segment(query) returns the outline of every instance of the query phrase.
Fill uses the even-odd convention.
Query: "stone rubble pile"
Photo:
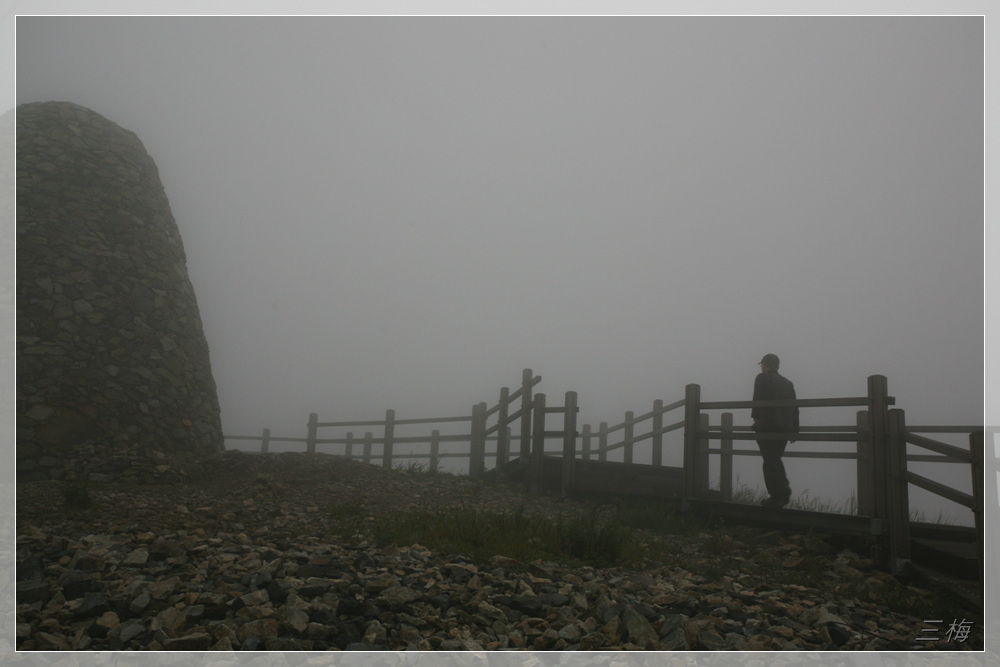
[[[715,580],[697,572],[694,563],[712,559],[711,540],[692,539],[682,549],[693,570],[650,565],[641,569],[575,567],[543,561],[522,564],[501,556],[478,564],[415,544],[399,547],[368,539],[334,540],[317,537],[326,532],[319,503],[338,493],[355,494],[364,504],[403,507],[435,483],[456,498],[472,492],[510,496],[511,489],[477,487],[464,477],[431,481],[347,462],[300,472],[297,499],[275,498],[274,488],[241,482],[244,493],[235,492],[221,475],[205,488],[155,486],[102,493],[100,507],[75,514],[59,507],[52,481],[18,486],[16,648],[26,651],[83,650],[301,651],[354,650],[494,651],[501,650],[656,650],[660,651],[911,650],[982,648],[982,633],[965,643],[918,643],[923,621],[859,599],[830,599],[822,591],[733,570]],[[869,569],[870,562],[847,550],[828,556],[830,580],[889,577]],[[793,568],[808,537],[775,540],[774,550]],[[272,458],[266,467],[283,480],[285,459]],[[245,463],[260,457],[227,462],[245,475]],[[310,478],[334,480],[311,486]]]
[[[745,587],[729,576],[715,582],[682,571],[671,573],[565,568],[553,563],[535,562],[524,572],[517,572],[502,557],[482,568],[460,558],[443,558],[417,544],[406,548],[320,544],[318,539],[289,540],[288,535],[263,529],[249,533],[207,535],[198,529],[186,534],[89,535],[75,541],[29,529],[22,532],[18,549],[18,648],[22,650],[488,650],[509,649],[568,650],[623,649],[678,650],[904,649],[914,647],[915,621],[869,605],[814,602],[817,592],[797,586],[785,591]]]

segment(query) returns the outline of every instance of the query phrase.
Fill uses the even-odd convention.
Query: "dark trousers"
[[[788,440],[758,440],[757,443],[763,459],[763,474],[766,488],[770,497],[777,499],[788,499],[791,495],[791,490],[781,458],[787,445]]]

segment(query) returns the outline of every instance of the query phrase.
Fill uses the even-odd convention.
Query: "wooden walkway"
[[[707,500],[686,498],[684,492],[685,472],[683,468],[591,460],[575,460],[572,482],[566,484],[563,479],[564,465],[562,457],[544,455],[541,476],[529,482],[530,461],[517,458],[496,471],[510,478],[535,484],[533,491],[561,494],[574,498],[617,497],[677,502],[681,509],[703,517],[710,521],[721,520],[730,525],[750,526],[764,529],[815,532],[853,538],[865,544],[876,554],[888,536],[889,526],[885,520],[874,517],[783,508],[779,509],[723,501],[720,491],[710,492]],[[983,573],[976,528],[910,521],[910,557],[915,573],[927,578],[939,579],[944,575],[963,584],[959,592],[972,601],[982,602],[981,587],[977,586]],[[968,592],[979,590],[978,596]]]

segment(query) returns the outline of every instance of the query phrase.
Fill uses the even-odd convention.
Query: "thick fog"
[[[524,367],[543,377],[536,389],[559,404],[565,391],[578,391],[581,423],[621,422],[626,410],[648,413],[654,400],[679,401],[687,383],[700,383],[704,400],[749,400],[761,355],[773,351],[801,398],[864,396],[868,375],[883,374],[909,424],[982,424],[984,407],[983,140],[983,18],[736,18],[520,18],[205,18],[21,17],[17,19],[17,103],[60,99],[87,106],[138,135],[156,162],[183,240],[207,335],[226,435],[304,436],[310,411],[324,420],[380,419],[390,407],[399,418],[467,415],[478,401],[495,402],[503,385],[516,390]],[[854,469],[848,463],[787,460],[793,490],[841,503],[853,489]],[[854,424],[852,410],[802,411],[802,425]],[[915,492],[912,503],[929,515],[963,513],[956,505],[938,505]],[[763,487],[757,458],[739,462],[740,482]],[[968,489],[968,467],[934,476]],[[798,442],[801,451],[830,446]]]

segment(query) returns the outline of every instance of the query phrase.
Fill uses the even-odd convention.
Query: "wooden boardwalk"
[[[575,460],[572,482],[565,484],[563,478],[563,458],[554,456],[544,456],[541,475],[534,482],[534,491],[561,494],[577,499],[616,497],[676,502],[680,508],[711,521],[722,520],[728,525],[750,526],[765,529],[810,532],[848,537],[865,544],[876,554],[888,537],[889,525],[883,519],[875,517],[784,508],[777,509],[724,501],[720,491],[710,491],[706,499],[686,498],[684,492],[685,472],[683,468],[591,460]],[[977,590],[976,584],[983,574],[976,528],[910,521],[910,561],[924,570],[924,577],[946,575],[964,583],[963,589]],[[527,460],[515,459],[496,471],[510,478],[529,481],[530,464]]]

